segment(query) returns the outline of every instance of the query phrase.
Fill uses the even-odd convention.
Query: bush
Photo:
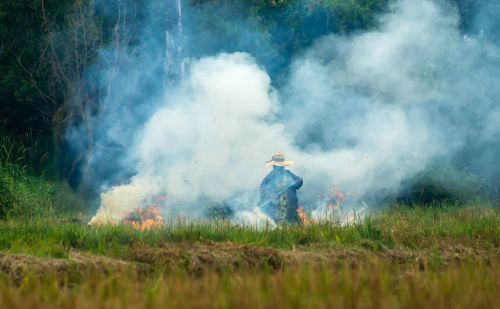
[[[12,177],[9,177],[4,168],[0,166],[0,219],[6,217],[9,212],[13,209],[16,203],[16,199],[14,194],[12,191],[13,185],[13,181]]]
[[[47,154],[44,150],[45,140],[37,139],[30,133],[15,136],[0,132],[0,219],[16,215],[25,214],[29,216],[39,212],[41,208],[48,207],[47,203],[41,200],[46,201],[50,191],[50,187],[48,183],[41,180],[36,180],[33,176],[43,174],[46,166],[46,161]]]
[[[55,190],[54,184],[42,178],[31,177],[25,174],[19,167],[11,165],[12,166],[0,166],[0,219],[4,219],[10,217],[30,217],[47,215],[53,211],[53,198]]]
[[[403,184],[403,188],[397,199],[399,203],[414,204],[439,204],[445,202],[465,202],[478,198],[483,184],[479,177],[467,171],[459,169],[450,164],[437,164],[431,166]]]

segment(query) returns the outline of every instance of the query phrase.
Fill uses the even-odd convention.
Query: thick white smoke
[[[129,183],[106,190],[101,197],[101,207],[93,222],[117,222],[123,212],[141,205],[141,201],[155,194],[166,193],[173,203],[192,204],[203,198],[223,202],[238,193],[254,192],[267,172],[263,163],[276,151],[283,151],[297,164],[291,169],[304,178],[305,184],[302,191],[315,193],[327,190],[333,183],[359,197],[370,190],[396,190],[403,180],[424,169],[431,160],[451,153],[463,145],[466,131],[473,120],[463,116],[464,105],[488,91],[476,81],[486,73],[482,57],[495,57],[495,49],[484,42],[464,41],[458,29],[458,15],[452,11],[442,9],[430,0],[417,1],[403,0],[393,7],[393,12],[383,17],[380,29],[352,37],[328,36],[318,41],[307,54],[293,63],[289,82],[280,95],[272,86],[268,75],[247,53],[222,54],[193,61],[174,95],[170,94],[138,132],[129,154],[136,163],[136,174]],[[484,122],[483,139],[492,139],[499,135],[498,107]],[[495,102],[486,100],[477,110],[492,110]],[[247,218],[256,203],[249,203],[247,212],[239,216]],[[202,205],[187,208],[187,214],[196,215],[193,209],[203,209]]]
[[[449,76],[459,76],[466,72],[450,72],[450,66],[455,66],[462,61],[462,53],[467,49],[458,30],[458,16],[452,12],[442,12],[432,1],[401,1],[393,9],[393,13],[384,17],[380,30],[351,37],[328,36],[318,41],[304,57],[295,62],[291,79],[287,91],[289,103],[286,116],[291,131],[312,147],[331,148],[332,151],[314,151],[306,161],[309,162],[307,169],[323,170],[328,180],[332,179],[356,194],[361,194],[369,190],[396,189],[402,180],[423,169],[429,161],[435,157],[451,153],[463,143],[462,126],[454,124],[449,127],[447,110],[438,111],[441,107],[453,109],[462,103],[456,88]]]
[[[277,98],[270,84],[270,78],[255,62],[248,54],[236,53],[201,59],[191,64],[189,73],[181,83],[178,90],[151,118],[144,126],[139,134],[138,141],[131,153],[137,163],[137,174],[129,184],[112,188],[103,194],[101,208],[95,220],[105,220],[115,222],[119,217],[112,217],[108,213],[121,213],[139,206],[141,201],[155,194],[167,193],[171,202],[193,203],[203,197],[218,201],[227,199],[236,192],[247,192],[258,187],[260,178],[266,173],[265,161],[278,149],[289,149],[284,126],[272,119],[278,110]],[[196,215],[191,207],[189,215]]]

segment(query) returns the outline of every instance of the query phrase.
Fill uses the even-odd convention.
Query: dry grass
[[[384,248],[373,252],[370,248],[317,248],[313,250],[281,250],[256,246],[227,243],[178,243],[159,247],[139,246],[132,248],[120,258],[116,258],[75,251],[70,251],[68,258],[51,258],[14,254],[0,254],[0,271],[15,282],[20,282],[27,276],[40,278],[50,273],[64,281],[77,282],[90,277],[96,273],[132,273],[141,277],[147,277],[159,272],[182,272],[189,275],[200,276],[210,273],[238,273],[250,271],[258,271],[279,272],[304,267],[311,269],[318,269],[329,267],[337,269],[344,268],[355,268],[375,260],[405,268],[417,267],[421,270],[434,270],[471,263],[490,265],[496,261],[500,261],[500,250],[489,250],[469,248],[461,246],[417,251]]]
[[[260,271],[225,274],[211,272],[201,276],[192,276],[182,273],[159,274],[144,280],[138,280],[136,276],[122,273],[115,273],[108,275],[95,275],[82,281],[77,285],[61,282],[48,275],[42,278],[26,277],[22,282],[17,284],[7,279],[0,280],[0,307],[5,308],[174,308],[182,307],[199,308],[303,308],[493,308],[498,307],[500,296],[497,292],[500,288],[500,269],[497,262],[490,264],[473,263],[457,264],[437,270],[421,269],[417,266],[400,267],[379,259],[375,259],[352,267],[326,267],[319,269],[299,267],[277,272]]]
[[[123,260],[71,251],[69,258],[47,258],[18,255],[0,255],[0,264],[0,308],[129,308],[171,308],[183,307],[198,308],[282,308],[374,308],[495,308],[500,302],[498,291],[500,287],[500,253],[496,250],[483,250],[460,247],[449,247],[436,251],[407,251],[396,249],[373,250],[360,248],[333,248],[302,251],[289,251],[228,243],[196,244],[183,243],[162,247],[133,247]]]

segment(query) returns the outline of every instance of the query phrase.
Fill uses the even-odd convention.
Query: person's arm
[[[290,171],[287,171],[292,178],[295,184],[294,189],[298,189],[302,187],[303,183],[303,181],[302,177],[300,177],[294,174]]]

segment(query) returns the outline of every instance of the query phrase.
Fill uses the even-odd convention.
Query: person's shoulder
[[[264,177],[263,181],[269,180],[269,179],[273,177],[273,171],[271,171]]]
[[[286,171],[287,173],[288,174],[298,177],[296,174],[291,171],[287,169]]]

